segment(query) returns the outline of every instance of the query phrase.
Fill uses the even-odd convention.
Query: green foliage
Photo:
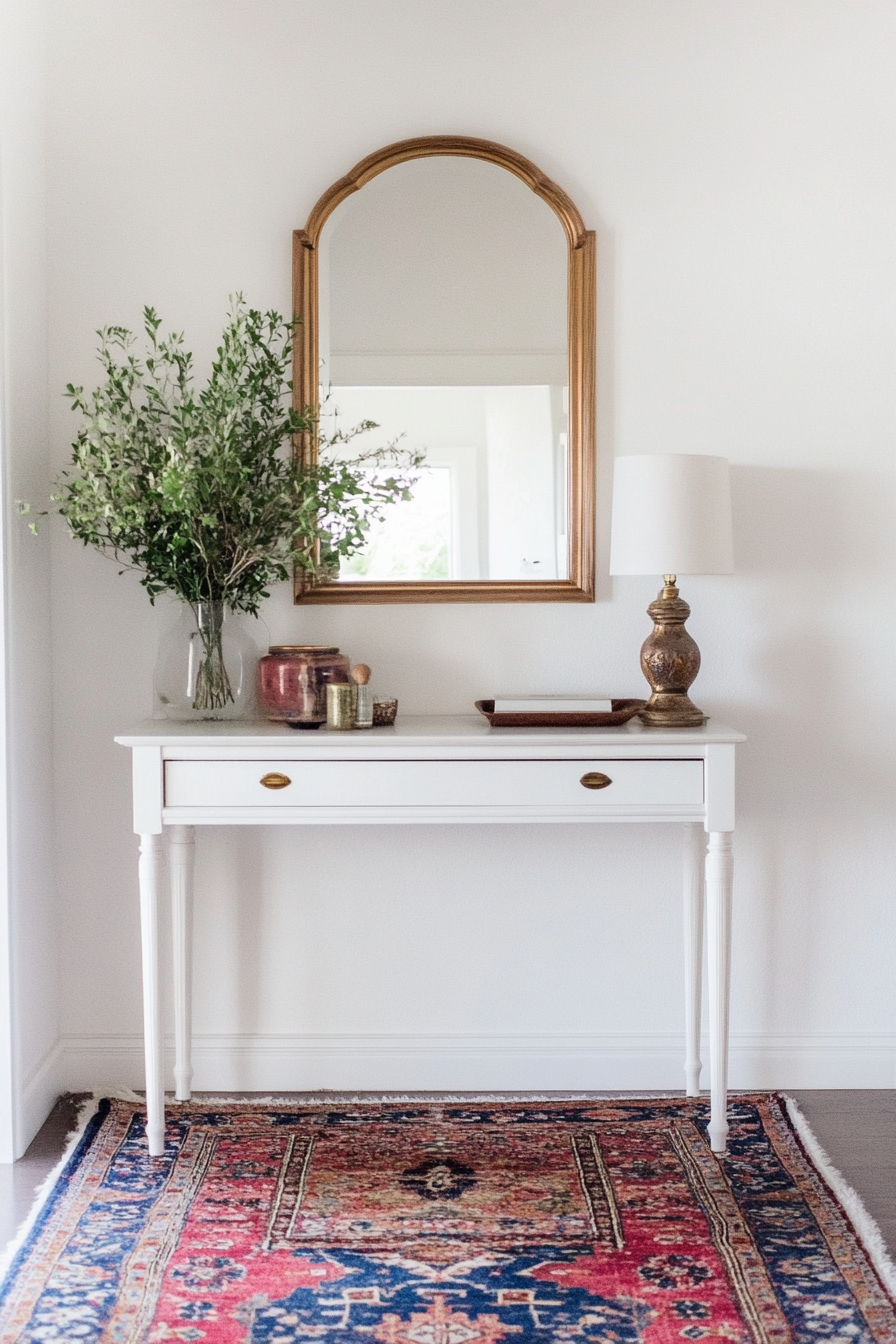
[[[195,391],[191,354],[184,350],[182,334],[162,335],[155,310],[144,308],[147,354],[142,362],[133,355],[134,338],[128,330],[113,325],[100,331],[99,355],[106,381],[91,393],[70,384],[65,392],[83,420],[72,451],[72,469],[61,474],[52,499],[75,537],[139,573],[151,599],[168,591],[191,603],[209,599],[255,614],[271,583],[287,579],[294,564],[323,579],[363,545],[370,526],[390,503],[409,498],[420,456],[390,447],[350,457],[346,445],[375,426],[370,420],[320,440],[317,464],[301,464],[292,453],[293,436],[318,429],[312,410],[299,414],[290,406],[293,325],[275,313],[248,309],[236,294],[206,387]]]

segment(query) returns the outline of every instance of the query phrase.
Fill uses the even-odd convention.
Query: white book
[[[612,702],[611,698],[594,697],[543,696],[533,697],[504,697],[495,699],[493,712],[498,713],[607,713],[612,712]]]

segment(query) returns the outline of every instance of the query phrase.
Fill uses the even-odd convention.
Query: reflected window
[[[393,442],[424,453],[426,469],[413,491],[413,500],[392,506],[385,523],[375,526],[365,550],[341,565],[339,580],[507,580],[562,579],[567,578],[567,411],[564,385],[374,386],[332,386],[324,426],[332,416],[344,429],[369,418],[379,427],[365,438],[365,447],[381,447]],[[424,545],[417,536],[428,527],[431,541]],[[408,529],[408,545],[401,545],[401,528]],[[415,555],[418,569],[410,567]]]
[[[358,581],[447,579],[452,577],[452,493],[451,470],[447,467],[425,467],[420,471],[411,500],[391,505],[385,510],[385,517],[371,527],[366,548],[340,565],[340,579]]]

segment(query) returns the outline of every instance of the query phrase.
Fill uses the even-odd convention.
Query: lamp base
[[[661,727],[691,727],[702,726],[709,718],[690,699],[686,693],[668,692],[654,692],[638,716],[647,725]]]
[[[641,668],[652,690],[651,698],[638,715],[646,725],[661,727],[694,727],[706,723],[707,717],[689,698],[688,691],[700,668],[700,653],[697,645],[685,628],[685,622],[690,614],[690,606],[679,596],[675,575],[667,574],[664,578],[664,588],[647,610],[654,622],[654,627],[641,649]]]

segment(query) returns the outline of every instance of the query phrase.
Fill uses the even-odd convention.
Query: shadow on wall
[[[761,797],[814,816],[847,818],[859,807],[892,814],[896,788],[892,759],[896,721],[888,689],[896,657],[896,638],[887,603],[896,580],[896,553],[891,543],[896,514],[896,478],[880,473],[736,467],[731,471],[735,520],[738,617],[745,632],[740,656],[749,664],[755,690],[744,703],[730,706],[731,718],[747,730],[756,749],[744,752],[744,771],[762,768]],[[758,795],[748,785],[743,802]]]
[[[892,537],[896,506],[896,479],[883,473],[741,467],[732,468],[737,580],[732,595],[744,633],[736,652],[744,667],[732,672],[732,684],[743,688],[725,707],[724,715],[749,735],[738,761],[738,814],[744,840],[749,829],[750,873],[745,897],[751,902],[770,996],[764,1007],[775,1019],[775,1002],[794,973],[793,956],[798,948],[805,1010],[811,1018],[813,995],[835,999],[843,988],[823,983],[831,969],[830,942],[843,936],[841,922],[860,889],[859,920],[873,922],[873,910],[882,908],[896,865],[891,823],[896,807],[896,715],[889,685],[896,660],[896,637],[889,607],[896,577]]]

